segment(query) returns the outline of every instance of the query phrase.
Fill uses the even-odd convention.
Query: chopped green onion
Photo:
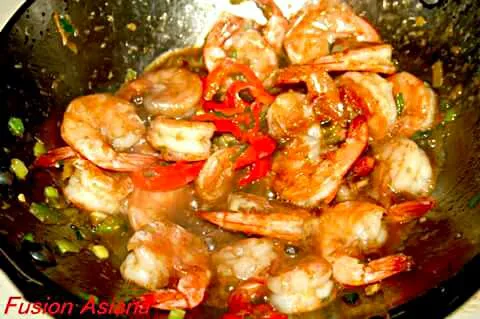
[[[33,153],[35,157],[39,157],[41,155],[46,153],[47,151],[45,146],[43,142],[39,140],[38,139],[34,146],[33,151]]]
[[[123,220],[117,217],[109,217],[100,223],[100,224],[96,225],[94,231],[99,234],[108,234],[119,231],[122,231],[126,229],[126,226]]]
[[[429,130],[425,131],[417,131],[412,137],[413,140],[416,141],[429,138],[432,134],[433,133]]]
[[[126,72],[125,78],[124,82],[129,82],[135,80],[137,77],[137,72],[134,70],[130,68],[128,68]]]
[[[90,294],[83,292],[79,291],[81,292],[77,292],[77,294],[81,299],[86,300],[90,300],[90,298],[94,298],[93,299],[96,305],[97,304],[99,303],[99,298],[96,296],[92,294]]]
[[[185,317],[186,313],[186,311],[179,309],[173,309],[175,310],[171,310],[169,314],[167,319],[183,319]]]
[[[110,258],[109,257],[109,252],[107,248],[105,246],[101,245],[95,245],[90,247],[90,250],[94,253],[96,257],[102,260]]]
[[[32,233],[28,233],[23,236],[23,241],[34,242],[34,235]]]
[[[15,158],[11,160],[10,170],[15,174],[18,179],[23,180],[25,179],[28,174],[28,169],[25,165],[20,159]]]
[[[9,131],[10,131],[12,135],[19,137],[23,136],[24,132],[24,125],[21,119],[20,118],[12,117],[11,117],[8,122]]]
[[[397,114],[399,115],[403,112],[405,105],[404,97],[402,93],[401,92],[396,95],[395,96],[395,101],[397,110]]]
[[[444,122],[447,123],[455,121],[455,120],[458,116],[457,112],[453,109],[448,109],[445,114],[444,118]]]
[[[104,213],[100,212],[92,212],[90,215],[90,220],[93,225],[97,225],[104,221],[104,220],[109,216]]]
[[[58,190],[54,187],[52,186],[47,186],[46,188],[45,186],[44,193],[45,197],[49,198],[50,199],[55,199],[59,198],[59,194]]]
[[[477,207],[480,202],[480,193],[477,194],[470,199],[468,203],[468,207],[472,209]]]
[[[359,298],[359,297],[358,293],[354,292],[350,292],[352,293],[347,293],[343,295],[342,300],[346,303],[350,305],[355,305],[357,302]]]
[[[75,35],[76,31],[75,27],[73,26],[69,20],[68,16],[64,16],[62,14],[59,18],[59,21],[62,28],[66,33],[73,35]]]
[[[444,112],[451,108],[452,107],[450,103],[446,100],[445,99],[441,99],[439,105],[441,111]]]
[[[72,253],[76,253],[80,252],[80,246],[77,244],[73,242],[69,241],[65,239],[61,239],[59,240],[55,240],[56,246],[59,251],[61,254]]]
[[[42,222],[45,223],[50,223],[54,224],[59,222],[61,216],[59,212],[56,210],[51,208],[44,204],[38,203],[32,203],[29,210],[32,215],[33,215]]]

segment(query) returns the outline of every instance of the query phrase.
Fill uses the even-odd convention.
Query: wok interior
[[[0,79],[1,113],[2,154],[0,160],[3,169],[8,169],[11,157],[32,160],[31,150],[35,141],[33,137],[45,121],[58,122],[65,107],[74,97],[95,92],[113,92],[124,81],[126,70],[130,68],[140,71],[159,54],[169,50],[193,45],[209,21],[215,17],[216,0],[141,1],[135,2],[113,0],[100,3],[93,0],[56,2],[45,0],[38,0],[25,10],[18,20],[12,22],[1,35],[3,43],[0,58],[3,75]],[[353,316],[380,313],[425,291],[454,274],[479,252],[480,227],[480,215],[477,208],[468,207],[469,199],[479,192],[480,168],[480,128],[478,124],[480,109],[476,106],[479,101],[480,67],[480,30],[476,26],[480,4],[474,0],[446,1],[434,8],[424,8],[418,1],[398,1],[362,0],[350,2],[357,12],[362,13],[379,29],[385,41],[393,45],[400,69],[409,71],[427,81],[431,81],[431,65],[440,59],[444,64],[445,84],[437,91],[439,96],[461,107],[460,117],[451,125],[445,138],[446,159],[434,195],[439,201],[439,208],[432,213],[429,221],[417,227],[405,248],[405,253],[413,256],[417,265],[416,271],[400,275],[398,279],[390,282],[391,289],[358,307],[332,306],[323,313],[328,316],[328,311],[338,311]],[[10,244],[17,245],[22,234],[34,227],[44,227],[29,216],[28,208],[14,204],[9,209],[0,211],[0,230],[7,235]],[[68,13],[80,33],[77,42],[80,51],[76,55],[62,46],[51,18],[53,12]],[[23,118],[28,134],[19,144],[9,135],[6,122],[11,115]],[[2,198],[15,198],[19,192],[30,193],[42,192],[44,186],[14,184],[11,188],[1,187]],[[78,283],[73,269],[70,277],[60,281],[68,290],[70,285],[94,286],[107,284],[93,280]],[[57,129],[43,129],[42,133],[48,146],[61,144]],[[131,21],[138,26],[134,33],[125,27]],[[420,277],[422,284],[405,286],[399,282],[417,282]],[[417,17],[421,16],[428,22],[423,26],[419,26]]]

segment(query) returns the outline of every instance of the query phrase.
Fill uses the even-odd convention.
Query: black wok
[[[380,31],[386,42],[393,44],[399,67],[430,81],[432,63],[443,60],[445,83],[438,91],[441,98],[458,107],[460,115],[453,124],[449,124],[448,135],[438,139],[437,143],[445,143],[445,163],[433,195],[439,199],[439,208],[433,212],[428,220],[415,228],[411,239],[406,243],[405,252],[413,256],[417,266],[414,271],[404,275],[401,280],[410,284],[395,291],[397,280],[390,283],[392,288],[380,296],[381,300],[364,300],[357,306],[346,305],[326,310],[329,318],[387,316],[394,318],[442,318],[465,302],[480,286],[480,277],[477,272],[480,266],[480,206],[469,200],[480,192],[480,27],[480,4],[477,0],[423,1],[350,0],[356,11],[365,15]],[[73,97],[96,92],[115,91],[123,81],[127,67],[140,71],[158,55],[168,50],[193,45],[206,24],[214,15],[216,0],[109,0],[105,1],[85,0],[80,1],[39,0],[26,3],[10,21],[0,35],[0,135],[0,171],[7,171],[12,157],[22,158],[28,165],[33,162],[32,148],[39,133],[49,146],[60,144],[56,125],[64,108]],[[28,207],[17,200],[17,195],[23,192],[28,200],[37,196],[41,181],[32,177],[25,182],[14,181],[0,186],[0,202],[8,202],[11,207],[0,210],[0,265],[29,301],[73,301],[82,306],[83,302],[72,293],[72,287],[88,284],[92,288],[102,289],[108,282],[92,280],[81,284],[76,276],[83,269],[96,275],[99,266],[80,262],[71,267],[68,278],[53,277],[51,268],[33,262],[31,253],[20,244],[23,234],[35,230],[42,231],[45,227],[29,214]],[[62,46],[52,19],[53,12],[68,14],[80,32],[76,40],[79,50],[78,55]],[[12,116],[23,118],[27,132],[23,138],[15,138],[8,132],[7,121]],[[194,318],[213,318],[211,310],[206,308],[195,312]],[[428,21],[424,26],[414,25],[418,15]],[[138,26],[136,31],[129,30],[126,25],[132,21]],[[321,318],[308,315],[301,318]],[[95,30],[93,26],[105,26]]]

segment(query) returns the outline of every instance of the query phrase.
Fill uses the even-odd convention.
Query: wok
[[[460,110],[458,118],[448,128],[449,134],[438,138],[436,142],[445,144],[444,164],[433,195],[439,200],[439,208],[430,214],[427,221],[416,226],[404,250],[416,260],[415,270],[389,282],[389,289],[371,300],[362,300],[360,305],[331,307],[322,312],[329,318],[388,316],[395,318],[441,318],[457,308],[480,287],[480,276],[476,273],[480,266],[480,207],[469,200],[480,192],[480,110],[479,106],[480,64],[480,4],[477,0],[419,1],[351,0],[350,2],[357,12],[365,15],[380,31],[386,42],[393,44],[399,67],[431,81],[431,65],[441,59],[444,69],[444,84],[438,91],[439,95]],[[140,71],[158,55],[168,50],[193,45],[204,28],[214,17],[219,2],[214,0],[105,0],[62,1],[58,0],[27,1],[9,22],[0,35],[0,114],[1,124],[0,171],[7,171],[12,157],[22,158],[27,164],[33,161],[32,149],[36,136],[41,136],[48,146],[60,145],[57,124],[66,105],[74,97],[95,92],[115,91],[123,81],[128,68]],[[22,192],[28,200],[34,199],[43,189],[41,180],[31,176],[26,182],[3,183],[0,187],[1,203],[7,202],[0,211],[0,259],[2,268],[30,301],[73,301],[81,305],[82,301],[72,293],[72,286],[85,285],[100,289],[109,283],[95,279],[80,283],[77,276],[82,269],[97,274],[99,265],[79,262],[71,266],[61,280],[45,267],[33,262],[31,254],[21,246],[22,234],[32,231],[49,231],[28,212],[28,207],[17,200],[17,195]],[[78,55],[63,47],[52,19],[53,12],[69,15],[79,31],[76,41],[79,49]],[[27,131],[23,138],[15,138],[8,132],[7,121],[11,116],[22,117]],[[210,309],[203,308],[194,313],[195,318],[214,318]],[[137,27],[134,32],[125,26],[134,22]],[[323,318],[318,314],[301,318]],[[418,23],[420,15],[427,23]]]

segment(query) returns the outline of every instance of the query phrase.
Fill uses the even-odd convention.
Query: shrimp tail
[[[362,264],[357,258],[343,256],[335,260],[333,264],[333,276],[339,283],[350,286],[361,286],[375,283],[402,272],[409,271],[413,268],[414,263],[412,258],[403,254],[396,254],[374,260],[366,264]]]
[[[395,73],[396,69],[392,61],[392,47],[389,45],[377,45],[372,47],[357,49],[352,49],[317,58],[314,63],[319,65],[326,71],[366,71],[378,73],[391,74]]]
[[[188,302],[185,295],[173,289],[164,289],[162,290],[158,290],[154,292],[142,295],[139,299],[142,304],[151,306],[155,308],[166,310],[180,309],[184,309],[189,308]]]
[[[103,168],[108,169],[115,171],[122,172],[133,172],[152,165],[158,160],[158,157],[154,155],[150,155],[133,153],[121,153],[116,156],[114,161],[107,164],[109,165]]]
[[[66,146],[64,147],[56,148],[51,150],[44,154],[38,157],[33,164],[36,167],[48,168],[56,165],[60,161],[75,157],[77,154],[70,146]]]
[[[436,200],[430,197],[426,197],[424,198],[420,198],[416,200],[408,201],[398,204],[391,206],[387,212],[388,218],[391,222],[398,223],[406,223],[419,218],[423,216],[436,206]]]
[[[306,216],[281,213],[270,213],[272,214],[258,213],[230,212],[199,212],[198,216],[222,228],[232,231],[242,232],[248,234],[260,235],[268,237],[293,241],[298,241],[304,238],[304,227],[306,220]]]

